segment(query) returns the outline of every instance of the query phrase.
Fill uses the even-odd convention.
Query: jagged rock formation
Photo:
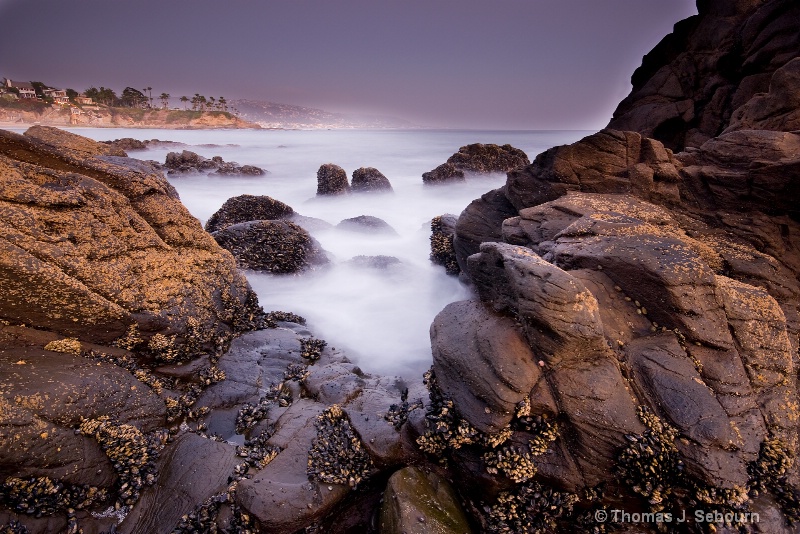
[[[493,144],[483,144],[477,143],[460,147],[459,151],[452,155],[446,162],[435,169],[423,174],[423,182],[427,184],[434,184],[465,180],[465,173],[478,174],[484,174],[510,171],[516,168],[528,165],[530,162],[526,154],[521,150],[507,144],[501,146]]]
[[[362,168],[353,171],[351,186],[353,192],[364,192],[389,191],[393,190],[390,182],[380,171],[372,167]]]
[[[0,278],[4,292],[0,316],[7,320],[29,324],[90,341],[109,342],[122,336],[131,324],[137,324],[146,338],[157,333],[176,337],[177,345],[187,339],[190,317],[196,322],[195,328],[204,332],[205,342],[229,335],[255,311],[255,297],[244,277],[236,271],[234,260],[222,250],[181,204],[173,187],[146,164],[108,154],[117,149],[53,129],[37,127],[24,136],[0,131],[0,209],[3,213],[0,264]]]
[[[657,139],[676,152],[686,147],[697,147],[728,129],[762,129],[784,131],[797,130],[798,104],[795,81],[797,68],[796,58],[800,55],[800,35],[796,30],[800,6],[791,0],[748,0],[733,2],[725,0],[698,1],[699,14],[677,23],[673,31],[646,55],[631,79],[633,90],[619,105],[609,125],[613,129],[638,131],[645,136]]]

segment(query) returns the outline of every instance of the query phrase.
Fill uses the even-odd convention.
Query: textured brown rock
[[[349,184],[346,172],[340,166],[329,163],[321,165],[317,173],[317,196],[346,194],[350,192],[351,188]]]
[[[428,172],[422,174],[423,183],[428,184],[441,184],[456,181],[464,181],[465,179],[464,172],[450,163],[445,163]]]
[[[283,219],[289,218],[294,214],[294,210],[289,206],[268,196],[240,195],[228,199],[208,220],[205,225],[206,232],[214,232],[223,229],[231,225],[250,221]]]
[[[392,187],[388,179],[378,170],[372,167],[363,167],[354,171],[352,175],[352,182],[351,184],[353,192],[366,192],[393,191]]]
[[[530,164],[527,156],[523,151],[509,145],[483,144],[477,143],[460,147],[458,152],[452,155],[446,162],[465,172],[484,174],[496,172],[504,172]]]
[[[735,3],[716,0],[698,3],[699,14],[676,24],[674,30],[643,58],[642,64],[632,76],[633,91],[620,103],[608,127],[617,129],[637,131],[646,136],[655,138],[677,152],[688,146],[698,146],[728,128],[754,127],[788,131],[796,121],[797,100],[779,88],[796,66],[783,72],[775,79],[776,72],[800,55],[800,37],[795,30],[800,12],[800,6],[791,0],[749,0]],[[771,96],[766,95],[772,82],[777,92]]]
[[[258,220],[231,225],[211,234],[219,245],[232,253],[240,267],[248,269],[267,271],[279,274],[300,272],[327,263],[328,259],[318,242],[299,226],[291,222],[279,221]]]
[[[736,108],[732,115],[730,123],[725,132],[737,130],[764,130],[789,131],[800,130],[800,99],[796,90],[800,83],[800,58],[795,58],[779,69],[775,71],[770,80],[769,91],[765,93],[756,94],[740,107]]]
[[[88,141],[78,147],[71,134],[67,134],[67,149],[30,137],[0,131],[0,204],[2,237],[0,241],[0,279],[7,295],[0,309],[2,317],[90,340],[108,342],[124,334],[128,325],[137,322],[144,333],[184,334],[190,317],[210,336],[231,333],[234,323],[254,312],[255,298],[246,280],[237,272],[232,258],[220,248],[181,204],[173,187],[149,166],[127,158],[87,155],[98,145],[109,151],[108,146]],[[59,135],[48,129],[48,142],[56,142]]]

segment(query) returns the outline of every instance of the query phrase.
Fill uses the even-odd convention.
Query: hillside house
[[[48,88],[43,91],[46,96],[50,96],[56,103],[61,104],[69,104],[69,99],[65,90],[54,88]]]
[[[19,98],[36,98],[36,93],[34,87],[28,82],[21,82],[13,81],[9,79],[5,79],[5,87],[12,89],[16,89],[19,93]]]
[[[85,94],[81,94],[76,97],[75,98],[76,103],[80,104],[81,105],[94,105],[95,103],[93,99],[89,97],[85,96]]]

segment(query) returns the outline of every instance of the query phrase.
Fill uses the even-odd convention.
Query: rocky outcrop
[[[353,192],[368,192],[393,191],[390,181],[378,170],[371,167],[366,168],[362,167],[353,172],[351,186]]]
[[[465,179],[465,173],[475,174],[503,173],[529,164],[530,162],[526,154],[521,150],[508,145],[484,144],[477,143],[463,146],[444,163],[433,170],[423,174],[423,182],[427,184],[445,183],[455,181],[461,181]]]
[[[233,333],[256,310],[255,297],[244,277],[237,272],[233,259],[220,248],[181,204],[173,186],[146,164],[126,158],[105,155],[114,148],[66,133],[63,144],[57,143],[60,134],[54,129],[34,128],[25,136],[0,131],[0,209],[3,214],[0,262],[0,276],[6,297],[0,307],[0,317],[18,323],[25,323],[89,341],[109,342],[124,335],[131,324],[138,325],[146,340],[157,332],[173,340],[176,347],[188,340],[190,324],[203,331],[206,341]]]
[[[800,6],[790,0],[749,0],[733,3],[723,0],[698,1],[698,14],[676,24],[674,30],[643,58],[642,64],[631,77],[633,89],[630,95],[620,103],[609,125],[611,129],[638,131],[647,137],[656,139],[678,152],[685,147],[697,147],[728,129],[764,129],[786,131],[796,128],[798,102],[791,89],[797,67],[796,59],[800,53],[800,38],[794,29],[800,13]]]
[[[429,257],[432,263],[443,266],[448,275],[456,275],[460,272],[460,268],[457,262],[454,246],[455,225],[458,219],[455,215],[449,214],[445,214],[435,217],[431,221],[430,252]]]
[[[257,167],[250,165],[241,166],[235,162],[226,162],[219,156],[215,156],[209,159],[187,150],[180,152],[171,152],[167,154],[163,167],[167,169],[169,175],[200,173],[208,171],[214,171],[210,174],[227,176],[232,175],[257,176],[264,175],[265,171]]]
[[[388,223],[381,219],[373,216],[362,215],[356,217],[345,219],[336,225],[336,228],[348,231],[375,234],[382,234],[397,235],[397,232]]]
[[[291,222],[263,220],[251,221],[230,225],[214,232],[211,235],[221,247],[231,252],[240,268],[284,274],[301,272],[328,263],[327,257],[318,242],[299,226]]]
[[[279,201],[264,195],[259,196],[251,195],[240,195],[228,199],[206,222],[205,228],[206,232],[214,232],[239,223],[260,220],[274,220],[291,218],[295,212],[291,207]]]
[[[422,176],[424,184],[439,184],[465,180],[465,176],[463,171],[457,168],[452,163],[445,163],[423,174]]]
[[[346,172],[342,168],[337,165],[328,163],[319,167],[317,174],[317,196],[325,196],[349,193],[351,189]]]

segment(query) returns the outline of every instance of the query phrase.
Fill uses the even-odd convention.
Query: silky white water
[[[243,194],[267,195],[288,204],[300,215],[318,218],[334,225],[344,219],[364,215],[378,216],[394,228],[398,235],[367,234],[334,228],[311,231],[331,258],[331,266],[297,275],[274,275],[247,271],[247,276],[265,310],[290,311],[304,316],[315,336],[342,350],[366,372],[419,376],[431,363],[429,327],[436,314],[449,302],[471,298],[470,290],[429,262],[430,219],[444,213],[459,214],[472,200],[505,183],[505,175],[471,177],[465,182],[441,186],[424,186],[420,175],[444,162],[461,146],[476,142],[512,145],[525,151],[530,158],[552,146],[574,142],[590,132],[574,131],[470,131],[390,130],[368,131],[337,130],[292,131],[210,130],[198,131],[123,129],[72,129],[75,133],[99,140],[129,137],[142,140],[154,138],[185,143],[187,149],[206,157],[221,156],[224,160],[258,166],[270,172],[262,177],[241,177],[194,175],[168,176],[189,211],[203,223],[230,197]],[[334,163],[345,168],[349,176],[359,167],[376,167],[391,181],[394,194],[353,194],[329,198],[316,198],[316,171],[323,163]],[[354,265],[346,261],[358,255],[383,255],[396,257],[400,262],[384,270]],[[132,157],[163,162],[170,148],[130,152]]]

